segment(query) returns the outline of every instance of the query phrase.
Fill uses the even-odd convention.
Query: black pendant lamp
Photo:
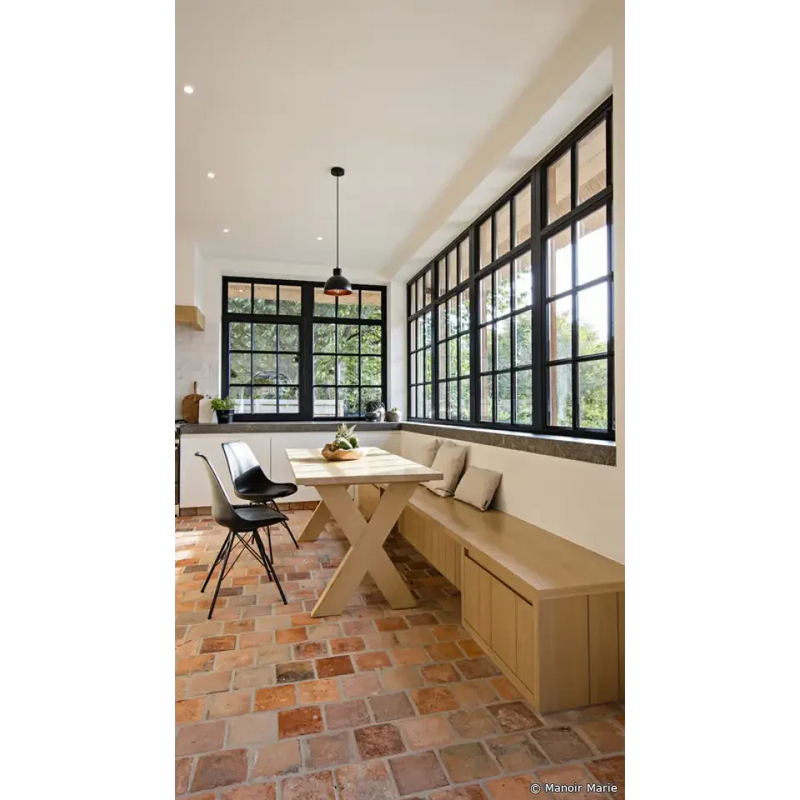
[[[339,268],[339,178],[345,174],[345,170],[340,167],[333,167],[330,172],[336,179],[336,265],[333,271],[333,275],[326,281],[324,288],[324,294],[335,296],[343,296],[352,294],[352,288],[350,283]]]

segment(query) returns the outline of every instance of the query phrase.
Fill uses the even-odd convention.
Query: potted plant
[[[385,422],[400,422],[400,414],[398,409],[395,407],[385,412]]]
[[[358,437],[354,435],[355,425],[349,427],[345,424],[341,424],[338,428],[333,442],[325,445],[321,452],[324,458],[330,461],[358,460],[362,457],[362,453],[359,449],[359,442]]]
[[[366,411],[365,418],[369,421],[382,421],[384,413],[383,405],[380,400],[367,400],[365,407]]]
[[[226,424],[232,421],[234,414],[233,410],[235,406],[234,401],[229,397],[224,398],[215,398],[211,400],[211,409],[217,413],[217,422],[221,424]]]

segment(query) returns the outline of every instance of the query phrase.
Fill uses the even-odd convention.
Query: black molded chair
[[[261,506],[232,506],[214,468],[206,456],[200,453],[194,454],[203,460],[208,471],[212,494],[212,517],[218,524],[228,528],[228,534],[205,580],[201,592],[204,591],[217,565],[222,564],[208,616],[211,619],[222,582],[246,548],[265,569],[270,581],[274,580],[284,604],[288,603],[275,571],[271,557],[266,554],[258,529],[266,526],[269,535],[270,526],[286,520],[286,516],[272,508]],[[241,545],[241,549],[228,567],[229,559],[237,540]],[[241,535],[250,533],[250,542]]]
[[[235,493],[239,498],[257,505],[265,505],[280,513],[276,503],[276,499],[290,496],[298,491],[298,487],[292,483],[275,483],[266,476],[249,446],[243,441],[222,443],[222,447],[229,469]],[[295,546],[300,548],[288,524],[285,517],[281,523],[287,530]],[[268,538],[270,557],[272,559],[272,548],[271,535],[268,530]]]

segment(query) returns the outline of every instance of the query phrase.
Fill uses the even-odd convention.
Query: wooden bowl
[[[357,449],[347,450],[330,450],[327,444],[321,451],[322,456],[327,460],[332,461],[346,461],[359,460],[363,455],[361,451]]]

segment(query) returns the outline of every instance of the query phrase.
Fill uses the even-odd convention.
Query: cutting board
[[[197,382],[193,383],[193,393],[186,396],[182,399],[181,411],[182,417],[189,423],[194,424],[198,423],[199,417],[199,404],[204,395],[197,394]]]

